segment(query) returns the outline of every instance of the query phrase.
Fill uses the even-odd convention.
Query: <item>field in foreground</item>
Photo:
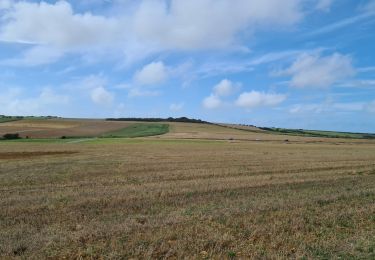
[[[277,136],[261,134],[257,135],[220,127],[188,124],[171,124],[170,134],[151,138],[131,139],[95,139],[80,143],[35,141],[31,142],[0,142],[0,257],[43,258],[91,258],[102,257],[115,259],[122,258],[221,258],[249,257],[258,258],[375,258],[375,141],[306,138],[302,137],[291,138],[288,142]],[[234,137],[235,141],[228,141],[228,137]]]

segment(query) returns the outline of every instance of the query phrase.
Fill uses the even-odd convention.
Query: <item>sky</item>
[[[184,116],[215,122],[247,124],[261,126],[361,132],[375,132],[375,0],[88,0],[72,1],[0,0],[0,115],[49,115],[67,117],[97,118],[118,117],[177,117]]]

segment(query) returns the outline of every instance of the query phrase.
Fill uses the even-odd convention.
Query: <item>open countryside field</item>
[[[135,258],[201,259],[266,258],[344,258],[371,259],[375,257],[375,140],[303,137],[251,132],[213,125],[181,123],[169,123],[169,132],[163,135],[141,138],[100,138],[81,143],[73,143],[68,140],[0,141],[0,256],[6,258],[108,258],[112,259]],[[58,130],[75,128],[70,121],[68,127],[56,122],[51,124]],[[18,129],[32,127],[26,124]],[[113,127],[112,122],[101,122],[107,124]]]
[[[119,130],[130,125],[128,122],[107,122],[103,120],[65,119],[23,119],[23,120],[1,123],[0,128],[0,136],[1,136],[7,133],[19,133],[21,137],[40,138],[59,138],[63,136],[72,137],[96,137],[111,131]]]

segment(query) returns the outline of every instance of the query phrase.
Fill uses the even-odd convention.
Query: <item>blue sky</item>
[[[263,126],[366,132],[375,132],[375,0],[143,0],[136,1],[128,0],[33,1],[0,0],[0,114],[15,115],[54,115],[68,117],[170,117],[185,116],[217,122],[239,123]]]

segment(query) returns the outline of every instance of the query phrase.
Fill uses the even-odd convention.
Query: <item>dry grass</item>
[[[52,119],[25,119],[25,120],[3,123],[0,126],[0,136],[1,136],[7,133],[19,133],[21,137],[40,138],[58,138],[63,136],[74,137],[94,137],[109,132],[124,128],[132,124],[128,122],[112,122],[101,120],[96,120]]]
[[[259,132],[251,132],[237,129],[233,129],[233,125],[224,125],[227,127],[223,127],[218,125],[211,125],[188,123],[170,123],[170,131],[168,134],[155,138],[160,138],[169,139],[173,138],[178,139],[194,139],[217,140],[224,140],[236,142],[237,141],[266,142],[274,142],[276,141],[283,142],[287,141],[291,143],[320,143],[325,144],[329,143],[338,144],[348,143],[357,144],[375,144],[375,140],[367,139],[358,139],[336,138],[308,137],[296,136],[268,133],[262,130],[256,130]],[[252,127],[245,127],[242,128],[246,130],[252,129]]]
[[[375,258],[375,142],[349,141],[314,142],[301,138],[287,143],[275,137],[269,142],[241,141],[180,140],[151,138],[135,139],[102,139],[76,144],[62,144],[2,142],[0,146],[0,154],[24,154],[51,153],[45,155],[9,159],[0,157],[0,255],[6,258],[109,258],[113,259],[134,258],[258,258]],[[204,136],[208,133],[215,137],[227,137],[229,129],[215,129],[207,126],[175,124],[173,132],[167,135],[175,137],[179,132]],[[251,140],[254,136],[242,137]]]

